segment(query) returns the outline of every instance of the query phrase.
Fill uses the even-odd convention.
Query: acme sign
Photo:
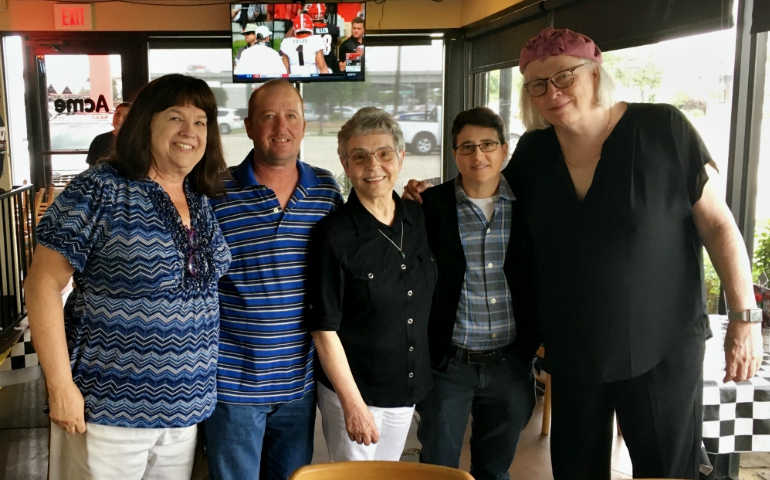
[[[54,101],[54,108],[57,113],[62,113],[66,110],[69,113],[85,112],[88,113],[105,111],[104,112],[109,114],[110,110],[104,95],[99,95],[96,102],[89,98],[67,99],[68,100],[58,99]]]

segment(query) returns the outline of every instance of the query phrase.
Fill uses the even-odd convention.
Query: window
[[[629,102],[668,103],[676,106],[684,113],[699,132],[722,174],[716,183],[720,196],[725,197],[732,101],[732,81],[735,47],[735,28],[648,45],[603,53],[604,67],[616,81],[616,99]],[[518,98],[523,79],[517,67],[477,74],[476,103],[487,106],[501,115],[509,128],[512,149],[523,130],[518,109]],[[716,313],[718,306],[719,280],[709,258],[705,255],[709,313]],[[770,170],[770,160],[766,160],[764,170]],[[766,172],[765,181],[770,184],[770,172]],[[766,212],[764,218],[770,217],[770,212]],[[758,219],[760,206],[758,201]]]
[[[366,82],[314,83],[302,85],[307,127],[300,157],[308,163],[331,171],[346,192],[350,188],[337,154],[337,133],[343,124],[364,106],[377,106],[395,115],[401,126],[407,145],[407,154],[395,191],[400,194],[404,185],[410,178],[427,179],[435,183],[440,182],[441,162],[443,83],[443,40],[434,40],[431,45],[367,47]],[[184,73],[205,80],[213,90],[219,105],[218,120],[226,162],[231,166],[240,164],[253,146],[246,134],[243,122],[247,115],[248,100],[256,84],[233,84],[229,48],[207,48],[173,49],[151,48],[149,66],[151,79],[170,73]]]
[[[766,277],[770,277],[770,48],[768,52],[765,68],[765,75],[763,113],[763,120],[761,124],[760,151],[755,217],[753,263],[753,274],[755,283],[764,283],[759,279],[763,272]]]

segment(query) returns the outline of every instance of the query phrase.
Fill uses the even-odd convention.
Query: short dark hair
[[[130,108],[132,106],[132,102],[123,102],[121,103],[115,107],[115,111],[120,108],[126,107]]]
[[[457,137],[464,127],[468,125],[490,128],[496,130],[500,144],[508,143],[505,136],[505,126],[502,118],[492,110],[486,107],[476,107],[460,112],[455,118],[451,129],[452,140],[452,147],[454,150],[457,146]]]
[[[139,92],[125,121],[116,138],[115,153],[108,161],[121,175],[131,179],[138,180],[146,178],[154,161],[151,152],[151,123],[156,114],[174,106],[192,105],[204,111],[207,118],[207,132],[206,147],[203,157],[188,175],[192,189],[213,198],[224,191],[222,182],[226,175],[227,167],[224,158],[217,120],[218,109],[215,97],[205,81],[181,74],[169,74],[158,78],[149,83]]]
[[[299,91],[287,80],[276,78],[278,79],[273,79],[266,82],[252,92],[248,102],[247,118],[251,119],[253,114],[256,109],[256,101],[258,93],[264,89],[266,90],[281,85],[287,86],[291,88],[296,92],[301,104],[303,117],[304,117],[304,101]]]
[[[365,26],[365,19],[361,17],[355,17],[351,22],[351,24],[355,23],[360,24],[364,24]]]

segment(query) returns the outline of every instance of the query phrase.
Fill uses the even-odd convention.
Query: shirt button
[[[408,292],[408,296],[412,296],[413,294],[413,293],[410,289]]]
[[[409,374],[409,378],[413,378],[414,375],[411,371]]]
[[[409,347],[409,352],[410,352],[414,351],[414,347],[412,346]]]
[[[313,305],[311,304],[309,304],[308,307],[308,309],[313,309]]]
[[[372,273],[369,273],[368,276],[369,279],[372,279],[374,277]]]
[[[406,268],[407,268],[405,264],[402,264],[401,267],[402,270],[406,270]]]
[[[493,263],[489,263],[488,266],[488,268],[491,268],[489,269],[493,268]]]
[[[491,299],[491,303],[494,304],[496,303],[496,299],[492,298],[494,299]]]
[[[407,323],[411,325],[413,323],[413,319],[411,318],[410,317],[407,321]]]
[[[281,208],[279,207],[275,207],[274,210],[275,213],[280,212]]]
[[[487,234],[491,233],[491,229],[489,228],[487,228],[486,232]]]

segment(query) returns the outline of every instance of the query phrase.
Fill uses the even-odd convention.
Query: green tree
[[[766,226],[763,230],[755,234],[755,250],[753,256],[753,262],[752,271],[755,284],[762,272],[763,272],[770,277],[770,226]]]
[[[628,88],[634,89],[640,93],[640,102],[654,101],[655,97],[655,91],[660,85],[662,77],[662,72],[652,60],[649,56],[644,58],[637,54],[625,52],[621,53],[608,52],[603,54],[604,66],[613,77],[622,85]]]

